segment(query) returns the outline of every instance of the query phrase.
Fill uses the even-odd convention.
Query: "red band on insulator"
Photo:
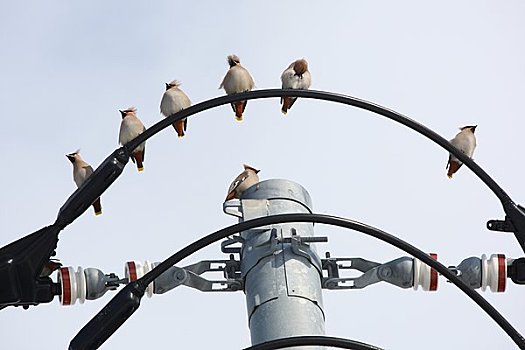
[[[436,291],[438,287],[438,274],[436,270],[432,268],[431,269],[431,277],[430,282],[429,291]],[[437,260],[438,256],[437,254],[433,253],[430,254],[430,255],[433,259]]]
[[[62,291],[63,295],[62,302],[63,305],[70,305],[71,303],[71,284],[69,270],[67,267],[62,267],[61,270],[61,277]]]
[[[505,275],[506,260],[505,255],[501,254],[498,254],[498,285],[497,292],[504,292],[506,287],[506,273]]]
[[[137,280],[137,275],[135,262],[130,261],[132,262],[127,262],[128,269],[129,273],[130,282]]]

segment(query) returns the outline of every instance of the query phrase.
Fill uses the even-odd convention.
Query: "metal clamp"
[[[228,291],[238,291],[243,289],[243,281],[240,272],[240,261],[234,260],[232,254],[229,260],[206,260],[190,265],[181,268],[174,266],[157,278],[154,283],[154,290],[155,294],[161,294],[181,285],[185,285],[192,288],[207,292]],[[209,280],[199,276],[206,272],[222,272],[225,280]]]
[[[370,285],[383,281],[402,288],[410,288],[413,284],[413,259],[409,257],[402,257],[386,263],[382,264],[360,258],[331,258],[329,253],[326,254],[327,259],[322,259],[322,268],[327,271],[327,277],[322,277],[322,285],[324,289],[361,289]],[[364,273],[358,277],[340,277],[339,270],[356,270]]]

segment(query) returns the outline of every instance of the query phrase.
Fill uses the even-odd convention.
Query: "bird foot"
[[[96,212],[95,215],[97,216],[102,215],[102,211],[98,211],[100,212]]]

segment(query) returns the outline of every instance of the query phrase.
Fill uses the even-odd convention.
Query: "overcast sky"
[[[83,158],[95,167],[118,146],[118,130],[121,119],[118,109],[135,106],[146,127],[160,120],[159,105],[165,82],[177,79],[194,103],[224,94],[218,87],[227,69],[226,55],[236,53],[254,78],[258,89],[280,87],[280,73],[296,58],[308,59],[314,88],[355,96],[394,109],[422,123],[450,140],[462,125],[478,124],[475,160],[518,202],[525,202],[522,149],[525,66],[525,4],[521,1],[442,1],[435,6],[417,1],[249,2],[183,1],[141,2],[117,1],[65,2],[52,0],[5,2],[0,12],[0,105],[3,114],[0,189],[2,194],[0,247],[53,222],[61,205],[75,189],[70,164],[64,155],[80,148]],[[316,212],[352,218],[386,230],[429,252],[436,252],[444,265],[456,265],[468,257],[501,252],[510,258],[524,256],[513,235],[490,232],[485,228],[486,220],[505,217],[497,198],[465,167],[450,181],[446,176],[447,153],[417,133],[377,115],[343,105],[302,99],[283,118],[277,98],[248,102],[243,123],[236,122],[230,106],[216,108],[189,119],[187,137],[179,140],[171,127],[148,141],[144,172],[138,173],[131,161],[122,175],[102,197],[103,216],[95,217],[91,208],[61,233],[56,256],[67,266],[96,267],[122,276],[126,260],[159,261],[202,236],[237,221],[221,211],[229,183],[247,163],[259,169],[261,179],[284,178],[298,182],[310,192]],[[482,310],[450,283],[441,278],[438,292],[428,293],[378,284],[359,291],[324,291],[327,334],[355,339],[391,349],[511,349],[514,343]],[[183,286],[166,294],[143,299],[140,309],[103,345],[103,349],[154,347],[218,349],[237,349],[251,345],[243,292],[206,294]],[[65,349],[72,338],[115,294],[107,293],[103,298],[64,308],[58,301],[28,309],[10,308],[0,311],[0,340],[4,349]],[[337,257],[362,257],[382,263],[407,254],[378,241],[351,231],[316,225],[316,235],[329,235],[329,243],[317,247]],[[482,293],[520,332],[525,332],[524,288],[510,283],[505,294]],[[204,259],[224,259],[218,244],[182,262],[183,266]]]

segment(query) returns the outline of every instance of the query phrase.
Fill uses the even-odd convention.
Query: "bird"
[[[244,164],[244,171],[235,178],[228,189],[228,193],[226,197],[225,201],[235,198],[240,198],[243,192],[250,187],[258,183],[259,179],[258,174],[260,170],[258,170],[248,165]]]
[[[304,59],[298,59],[290,64],[284,71],[281,76],[282,89],[301,89],[306,90],[310,88],[311,82],[311,75],[308,69],[308,62]],[[297,97],[288,96],[281,98],[282,107],[281,112],[286,115],[288,111],[296,101]]]
[[[474,133],[477,125],[472,126],[465,126],[460,128],[461,131],[449,142],[467,156],[471,158],[473,154],[476,147],[476,138]],[[448,162],[446,168],[448,171],[447,175],[450,180],[455,172],[456,173],[463,163],[452,154],[449,154]]]
[[[49,261],[45,263],[40,273],[40,277],[47,277],[51,275],[55,270],[59,269],[62,265],[62,264],[59,260],[55,259],[50,259]]]
[[[73,177],[74,181],[79,188],[93,172],[93,168],[86,162],[81,158],[80,153],[80,149],[74,152],[66,155],[66,156],[70,161],[73,165]],[[101,215],[102,211],[101,202],[99,196],[92,204],[96,215]]]
[[[124,110],[119,110],[120,114],[121,112],[122,120],[120,125],[119,138],[119,144],[124,145],[136,137],[144,131],[145,127],[141,121],[136,115],[137,109],[134,107],[130,107]],[[139,172],[144,171],[143,164],[145,153],[145,142],[143,142],[132,151],[131,158],[134,163],[136,163]]]
[[[228,63],[230,67],[218,89],[223,88],[228,95],[249,91],[253,89],[255,85],[253,78],[248,71],[240,63],[240,59],[237,55],[233,54],[227,57]],[[237,121],[243,121],[243,115],[247,102],[246,100],[232,103],[231,104],[233,110]]]
[[[160,110],[163,115],[167,117],[191,106],[191,102],[189,98],[179,87],[182,84],[178,81],[174,80],[169,83],[165,83],[166,89],[162,97],[160,105]],[[173,125],[177,133],[179,138],[185,137],[185,132],[187,128],[187,120],[185,117],[184,119],[174,122]]]

